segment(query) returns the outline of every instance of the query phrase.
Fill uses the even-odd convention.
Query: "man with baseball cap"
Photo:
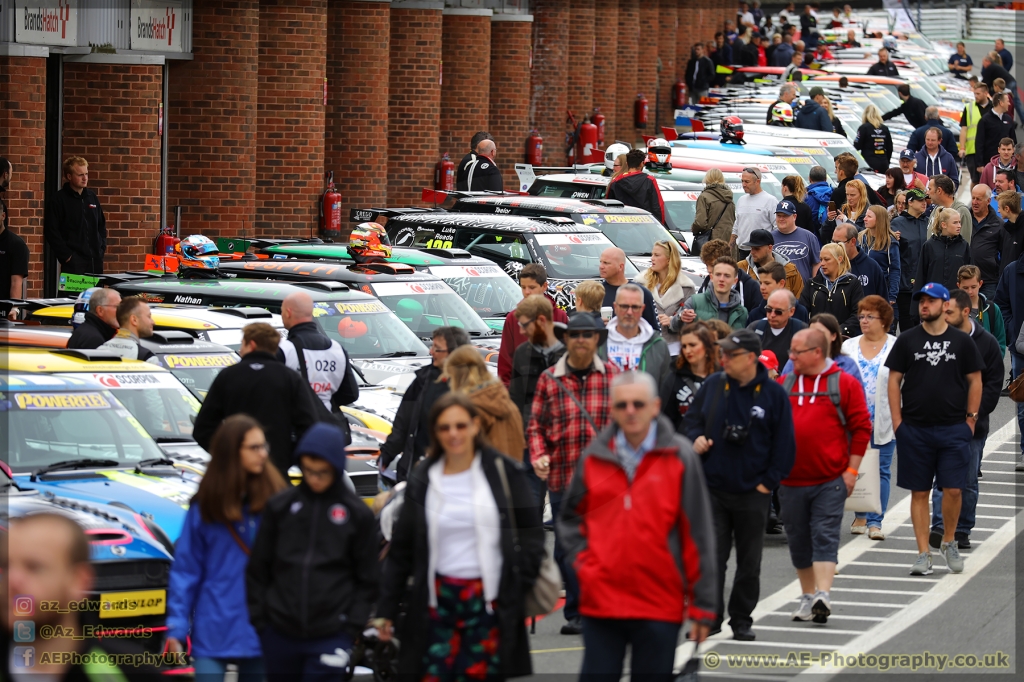
[[[752,232],[747,243],[741,246],[749,251],[749,256],[738,263],[738,267],[752,277],[756,277],[760,268],[767,267],[776,262],[785,267],[787,287],[798,298],[803,288],[803,278],[796,265],[785,255],[774,253],[773,249],[775,242],[771,232],[763,229],[757,229]],[[792,207],[794,202],[788,201],[782,201]],[[778,213],[775,221],[778,221]]]
[[[715,525],[718,579],[718,615],[711,634],[720,631],[726,608],[723,598],[727,564],[732,547],[736,546],[736,572],[728,606],[733,640],[754,641],[751,614],[759,598],[762,548],[772,491],[790,471],[796,453],[791,408],[784,389],[769,377],[768,371],[760,361],[761,345],[758,336],[748,329],[739,329],[720,340],[723,371],[710,375],[701,386],[684,418],[681,430],[693,443],[694,451],[702,457]]]
[[[794,122],[795,127],[831,133],[834,132],[834,126],[823,104],[825,97],[824,90],[819,86],[814,86],[809,93],[809,99],[796,114]]]
[[[889,369],[888,394],[899,454],[897,485],[911,491],[911,515],[919,555],[910,572],[913,576],[932,574],[932,558],[928,545],[930,525],[929,494],[933,484],[943,490],[942,513],[944,530],[940,550],[951,573],[963,572],[963,565],[954,536],[961,506],[961,492],[968,484],[968,469],[973,465],[970,444],[978,418],[982,394],[981,371],[984,365],[977,346],[968,334],[947,324],[945,315],[950,299],[949,291],[941,284],[929,282],[912,296],[918,307],[921,325],[899,334],[886,360]]]
[[[916,188],[924,191],[927,187],[928,177],[915,171],[917,160],[916,154],[913,150],[905,149],[899,153],[899,165],[904,177],[905,184],[908,189]]]
[[[789,199],[782,199],[775,208],[776,229],[770,233],[773,245],[773,252],[777,260],[779,255],[786,258],[796,269],[803,280],[810,280],[816,275],[819,267],[820,242],[812,232],[796,225],[797,213],[796,203]],[[795,295],[799,296],[795,287],[790,285],[789,269],[787,265],[787,286]],[[803,284],[802,280],[798,289],[802,292]]]
[[[892,221],[891,229],[908,248],[900,248],[901,279],[897,301],[900,330],[904,331],[917,324],[917,311],[912,302],[911,295],[915,288],[915,276],[924,244],[928,237],[928,220],[925,214],[927,206],[926,195],[923,190],[913,189],[907,192],[907,206],[905,211]]]

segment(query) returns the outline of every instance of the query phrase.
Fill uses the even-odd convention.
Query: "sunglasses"
[[[589,330],[584,331],[576,330],[573,331],[567,331],[566,336],[571,339],[581,338],[584,339],[590,339],[594,337],[597,333],[597,332]]]
[[[625,410],[631,405],[636,410],[640,410],[647,406],[647,402],[638,400],[631,401],[621,401],[613,403],[613,408],[620,411]]]
[[[765,308],[766,315],[775,315],[780,316],[786,313],[788,309]]]
[[[469,428],[469,422],[458,422],[453,424],[438,424],[435,429],[439,432],[446,432],[453,431],[462,432]]]
[[[615,303],[616,307],[622,310],[627,311],[639,312],[643,307],[643,305],[631,304],[621,304]]]

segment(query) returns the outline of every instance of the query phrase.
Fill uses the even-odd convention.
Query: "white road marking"
[[[919,596],[927,594],[927,590],[921,591],[891,590],[867,588],[857,588],[851,587],[833,586],[831,592],[860,592],[872,594],[914,595]]]
[[[829,618],[830,622],[834,620],[854,620],[877,621],[882,621],[886,619],[886,617],[874,616],[863,616],[841,615],[831,615]],[[791,617],[791,612],[775,612],[769,615]],[[840,602],[832,601],[832,605],[841,604],[857,604],[854,602]],[[758,626],[759,630],[763,626]]]

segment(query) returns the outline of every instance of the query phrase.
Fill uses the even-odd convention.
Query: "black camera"
[[[736,445],[741,445],[745,443],[749,436],[749,427],[744,425],[733,425],[728,424],[724,427],[723,436],[726,442]]]

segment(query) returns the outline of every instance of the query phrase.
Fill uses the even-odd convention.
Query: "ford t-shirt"
[[[771,232],[775,243],[773,248],[774,252],[784,256],[794,263],[804,280],[808,281],[812,279],[813,266],[819,262],[821,248],[817,237],[808,230],[797,227],[794,232],[787,234],[781,233],[777,228]]]
[[[902,418],[913,426],[923,427],[956,424],[966,421],[968,389],[966,375],[983,370],[981,357],[976,345],[969,335],[950,326],[941,336],[928,335],[923,326],[917,326],[899,334],[885,363],[890,370],[903,373],[902,400]]]

